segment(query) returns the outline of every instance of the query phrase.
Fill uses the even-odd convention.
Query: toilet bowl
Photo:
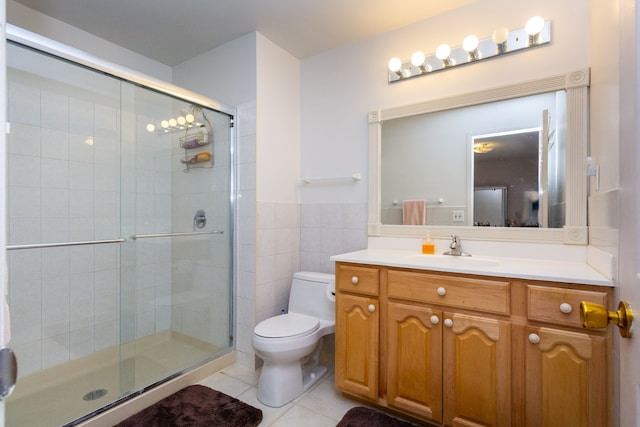
[[[289,309],[288,313],[266,319],[255,326],[252,341],[254,350],[264,363],[260,376],[258,388],[258,399],[267,406],[280,407],[291,401],[308,389],[327,373],[329,369],[319,364],[319,358],[322,347],[322,337],[335,332],[335,277],[330,274],[306,272],[294,273],[289,299]]]

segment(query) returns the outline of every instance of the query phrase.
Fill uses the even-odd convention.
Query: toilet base
[[[264,404],[271,407],[281,407],[295,399],[319,381],[327,374],[328,370],[325,366],[317,365],[302,372],[299,360],[293,363],[285,365],[281,364],[271,366],[265,365],[262,370],[259,381],[257,395],[259,401]]]

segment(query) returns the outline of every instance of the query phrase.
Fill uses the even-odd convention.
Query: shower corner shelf
[[[202,133],[198,134],[187,135],[179,138],[179,144],[182,149],[184,149],[184,158],[180,161],[184,166],[184,172],[188,172],[190,169],[203,168],[213,168],[213,155],[210,151],[206,151],[206,147],[210,145],[213,137],[212,133]]]

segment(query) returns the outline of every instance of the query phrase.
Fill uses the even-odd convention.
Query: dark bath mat
[[[416,425],[410,423],[393,417],[376,410],[364,407],[354,407],[348,411],[337,425],[336,427],[416,427]]]
[[[201,385],[191,385],[165,398],[121,422],[113,427],[233,427],[255,427],[262,421],[262,411],[247,404],[235,398]]]

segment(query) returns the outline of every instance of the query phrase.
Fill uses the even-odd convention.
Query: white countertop
[[[369,249],[332,256],[332,261],[366,264],[437,271],[512,278],[564,282],[605,286],[614,286],[613,282],[585,263],[501,257],[459,257],[440,255],[423,255],[418,252],[398,250]]]

